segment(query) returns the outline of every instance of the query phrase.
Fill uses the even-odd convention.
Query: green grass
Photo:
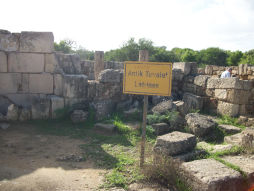
[[[238,127],[242,129],[243,129],[247,128],[245,126],[238,123],[238,119],[236,118],[231,117],[226,115],[220,115],[222,116],[218,116],[218,124],[222,124],[231,125]]]

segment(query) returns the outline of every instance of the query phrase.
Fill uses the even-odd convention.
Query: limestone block
[[[251,97],[251,92],[249,91],[241,90],[233,89],[229,89],[227,92],[227,102],[238,104],[248,104]]]
[[[0,30],[0,50],[5,51],[17,51],[19,46],[19,34],[15,33],[11,33],[8,31]]]
[[[19,86],[18,93],[29,93],[29,74],[24,74],[23,72],[21,75],[21,84]]]
[[[95,52],[95,56],[94,60],[95,58],[94,70],[95,80],[98,80],[99,73],[103,70],[105,69],[104,64],[104,52],[102,51],[97,51]]]
[[[224,124],[217,126],[225,132],[225,133],[230,134],[235,134],[241,132],[241,129],[238,127],[231,125],[227,125]]]
[[[64,73],[62,69],[63,68],[60,68],[57,58],[56,54],[54,53],[50,54],[45,54],[45,72],[52,73],[60,73],[60,74]]]
[[[108,61],[106,62],[104,62],[104,68],[107,69],[124,69],[124,63],[122,62]]]
[[[184,72],[184,75],[186,75],[190,74],[192,68],[192,64],[194,63],[188,62],[174,62],[173,65],[173,69],[180,69],[183,74]]]
[[[7,72],[7,56],[5,52],[0,51],[0,72]]]
[[[17,105],[12,104],[8,107],[7,116],[7,120],[15,121],[18,120],[19,116],[19,109]]]
[[[64,98],[65,106],[65,107],[69,107],[73,110],[88,110],[89,108],[89,103],[87,99],[88,98]]]
[[[68,74],[82,74],[80,58],[79,55],[75,54],[70,54],[56,53],[55,55],[57,59],[59,65],[59,69],[57,68],[58,71],[63,71],[63,73]],[[56,61],[52,60],[50,61],[54,62]],[[55,59],[53,58],[52,58],[51,59]],[[47,58],[49,59],[51,58]]]
[[[217,112],[220,114],[224,115],[228,115],[232,117],[237,117],[235,116],[239,115],[239,104],[234,104],[226,102],[220,101],[219,100],[218,105]]]
[[[63,96],[63,76],[60,74],[54,74],[54,94],[58,96]]]
[[[50,100],[46,95],[40,94],[38,95],[34,98],[34,99],[29,102],[31,102],[32,114],[32,119],[49,119],[50,117]]]
[[[203,159],[201,160],[197,160],[189,162],[182,163],[181,167],[181,177],[187,184],[192,190],[199,191],[236,191],[245,190],[244,183],[244,181],[240,173],[213,159]]]
[[[205,68],[205,74],[208,75],[212,75],[213,73],[213,66],[209,65],[208,64]]]
[[[155,130],[155,134],[158,135],[162,135],[170,132],[170,128],[168,124],[166,123],[155,123],[157,124],[152,124],[152,128]]]
[[[115,107],[115,103],[111,100],[102,100],[98,101],[95,101],[91,103],[90,102],[90,107],[92,107],[94,109],[96,114],[95,118],[98,120],[100,120],[110,115],[113,111]]]
[[[107,69],[102,71],[101,71],[98,76],[98,81],[104,83],[120,83],[120,72],[119,70]]]
[[[52,94],[53,92],[53,75],[48,73],[42,73],[40,74],[30,74],[29,77],[29,89],[30,93],[37,93],[48,94]]]
[[[39,73],[44,72],[44,56],[43,54],[25,53],[10,53],[8,57],[8,71],[11,72],[15,72],[32,73]]]
[[[194,84],[198,86],[200,86],[204,88],[206,87],[207,80],[211,77],[210,76],[204,75],[198,75],[200,76],[196,76],[194,79]]]
[[[228,98],[227,94],[228,96],[227,91],[226,89],[215,89],[215,96],[214,94],[215,98],[216,98],[220,100],[227,100],[227,96]]]
[[[87,83],[88,85],[87,78],[88,80],[87,76],[83,75],[64,75],[63,78],[63,93],[64,97],[71,98],[86,98],[87,96]]]
[[[54,119],[57,119],[55,118],[60,117],[57,112],[61,109],[63,109],[65,104],[64,102],[64,98],[52,95],[52,96],[47,97],[50,99],[50,115],[51,115],[50,117]]]
[[[96,83],[96,97],[94,99],[98,100],[109,99],[114,99],[115,101],[120,100],[121,100],[123,94],[121,90],[120,84],[118,83]]]
[[[88,93],[87,97],[89,100],[93,100],[96,95],[96,84],[98,84],[98,81],[93,80],[89,80],[91,81],[88,81]]]
[[[54,37],[52,32],[21,32],[20,39],[20,46],[19,51],[22,52],[33,52],[46,53],[50,53],[54,51]]]
[[[215,121],[208,117],[204,115],[202,115],[198,113],[190,113],[186,115],[185,118],[187,122],[188,127],[190,128],[191,132],[195,134],[196,136],[204,138],[206,136],[210,134],[210,132],[212,132],[217,125],[217,124]]]
[[[174,68],[173,67],[172,74],[172,80],[180,81],[183,80],[184,74],[180,69]]]
[[[165,156],[172,156],[180,154],[185,153],[194,149],[196,145],[196,138],[195,136],[191,134],[175,131],[166,135],[158,136],[153,150],[154,150],[156,154],[161,154]]]
[[[110,124],[96,123],[94,126],[94,128],[107,131],[112,132],[116,129],[116,126],[114,124]]]
[[[202,97],[189,93],[184,93],[183,97],[184,107],[184,111],[187,113],[191,111],[192,110],[202,110],[203,108],[203,101]]]
[[[0,113],[4,115],[6,115],[8,110],[9,105],[11,105],[12,104],[10,100],[4,96],[0,96]]]
[[[70,117],[72,122],[75,123],[85,122],[87,120],[88,116],[88,112],[81,110],[74,110]]]
[[[21,74],[15,73],[0,73],[0,94],[17,93],[21,83]]]
[[[172,110],[174,105],[173,104],[172,100],[166,100],[168,101],[164,101],[159,103],[155,106],[152,108],[152,112],[155,113],[161,114],[165,114],[171,110]]]
[[[19,121],[27,121],[31,119],[32,113],[31,114],[31,109],[26,108],[22,108],[20,112]]]

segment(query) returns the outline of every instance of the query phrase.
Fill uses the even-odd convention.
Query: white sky
[[[56,43],[65,38],[73,40],[87,49],[92,50],[107,50],[119,48],[123,43],[133,36],[136,39],[141,38],[145,38],[153,41],[156,46],[165,46],[169,49],[174,47],[187,48],[198,50],[210,47],[218,47],[228,50],[237,50],[246,51],[254,48],[254,0],[71,0],[73,1],[61,0],[1,0],[0,5],[0,29],[5,29],[12,32],[31,31],[53,31]]]

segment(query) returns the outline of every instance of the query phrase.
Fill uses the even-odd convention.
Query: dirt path
[[[91,161],[81,161],[82,151],[78,146],[87,142],[84,140],[72,139],[68,137],[61,136],[41,135],[36,133],[31,126],[18,125],[12,125],[6,130],[0,130],[0,191],[53,191],[57,190],[62,191],[78,191],[82,190],[86,191],[95,190],[103,183],[103,177],[107,170],[95,168]]]

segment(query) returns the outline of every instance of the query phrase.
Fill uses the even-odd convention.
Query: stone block
[[[170,132],[170,128],[168,124],[166,123],[155,123],[157,124],[152,124],[152,128],[155,130],[155,134],[158,135],[162,135]]]
[[[21,32],[20,39],[20,44],[19,51],[22,52],[33,52],[46,53],[50,53],[54,51],[54,37],[52,32]]]
[[[219,114],[226,115],[233,117],[237,117],[235,116],[239,115],[239,108],[240,108],[239,104],[234,104],[226,102],[220,101],[218,103],[217,111]]]
[[[63,96],[63,76],[60,74],[54,74],[54,94],[58,96]]]
[[[199,114],[200,113],[190,113],[186,115],[185,118],[187,122],[187,124],[191,131],[193,133],[197,136],[203,138],[209,135],[214,129],[217,125],[217,123],[213,120],[207,116]]]
[[[231,125],[227,125],[224,124],[217,126],[225,132],[225,133],[230,134],[235,134],[241,132],[241,129],[238,127]]]
[[[91,103],[90,102],[90,107],[91,107],[95,110],[96,116],[94,117],[98,120],[100,120],[108,116],[114,111],[115,107],[116,104],[111,100],[102,100],[98,101],[95,101]]]
[[[203,108],[203,101],[202,97],[189,93],[184,93],[183,98],[184,105],[184,109],[185,113],[188,113],[192,111],[193,110],[202,110]]]
[[[3,96],[0,96],[0,114],[6,115],[8,110],[9,105],[13,104],[12,103],[9,99]]]
[[[115,130],[116,128],[117,127],[113,124],[109,124],[97,123],[94,125],[94,128],[101,130],[103,130],[111,132]]]
[[[19,46],[19,34],[15,33],[10,33],[9,31],[5,31],[1,30],[0,33],[0,50],[5,51],[17,51]]]
[[[208,64],[205,68],[205,74],[208,75],[213,75],[213,66],[209,65]]]
[[[56,70],[62,71],[66,74],[82,74],[80,58],[79,55],[75,54],[70,54],[56,53],[55,55],[57,59],[59,65],[59,69]],[[54,59],[53,57],[52,59]]]
[[[23,72],[21,75],[21,84],[19,86],[18,93],[29,93],[29,74],[24,74]]]
[[[173,67],[172,74],[172,79],[173,81],[177,80],[175,81],[179,81],[183,80],[184,74],[180,69],[175,69],[177,68],[174,69]]]
[[[86,98],[87,96],[87,89],[88,83],[87,78],[88,80],[87,76],[83,75],[64,75],[63,78],[63,93],[64,97],[71,98]]]
[[[29,89],[30,93],[37,93],[48,94],[52,94],[53,92],[53,75],[48,73],[43,73],[41,74],[30,74],[29,77]]]
[[[226,89],[215,89],[215,92],[214,97],[218,99],[224,101],[222,100],[227,100],[228,95],[227,97],[228,94]]]
[[[35,99],[34,99],[30,101],[31,105],[32,113],[32,119],[49,119],[50,117],[50,100],[46,95],[40,94],[36,96]]]
[[[21,84],[21,74],[15,73],[0,73],[0,94],[17,93]]]
[[[99,73],[103,70],[105,69],[104,62],[104,52],[102,51],[96,51],[94,57],[95,57],[94,60],[95,60],[94,69],[95,80],[98,80]]]
[[[93,99],[97,100],[112,99],[114,99],[116,101],[121,100],[123,96],[122,90],[120,84],[118,83],[96,83],[96,97]]]
[[[98,76],[98,81],[102,83],[120,83],[120,72],[119,70],[107,69],[102,71],[101,71]]]
[[[81,110],[74,110],[70,117],[72,122],[74,123],[78,123],[85,122],[87,120],[88,116],[88,112]]]
[[[52,73],[56,73],[54,74],[58,73],[62,74],[64,73],[62,68],[60,66],[58,62],[58,60],[56,54],[57,53],[53,53],[51,54],[45,54],[45,72]]]
[[[194,84],[201,87],[206,88],[207,81],[210,77],[211,76],[203,75],[199,75],[198,77],[197,75],[194,79]]]
[[[17,105],[12,104],[8,107],[7,116],[7,120],[14,121],[18,120],[19,116],[19,109]]]
[[[172,156],[180,154],[185,153],[194,149],[196,145],[196,138],[194,135],[186,133],[176,131],[165,135],[159,136],[157,138],[154,148],[154,152],[157,154],[161,154],[165,156]]]
[[[181,70],[181,72],[185,75],[186,75],[190,74],[192,67],[191,69],[192,63],[188,62],[174,62],[173,65],[173,69],[177,69]]]
[[[152,108],[152,112],[155,113],[161,114],[165,114],[173,109],[174,105],[172,101],[173,100],[169,100],[161,102]]]
[[[65,106],[66,107],[70,107],[72,111],[73,110],[88,110],[89,108],[89,104],[87,99],[85,98],[64,98]]]
[[[50,100],[50,105],[51,103],[50,110],[50,116],[51,118],[56,119],[56,118],[61,116],[58,115],[58,111],[61,109],[64,109],[65,101],[64,103],[64,98],[56,96],[52,95],[54,96],[50,96],[48,97]]]
[[[32,115],[30,107],[29,109],[27,108],[21,108],[20,114],[19,117],[19,121],[26,121],[30,120]]]
[[[240,173],[213,159],[203,159],[201,160],[197,160],[189,162],[182,163],[181,167],[181,177],[184,181],[192,190],[199,191],[236,191],[245,190],[244,183],[244,181]]]
[[[227,102],[228,102],[236,104],[248,104],[250,99],[251,99],[251,93],[250,91],[242,90],[233,89],[229,89],[228,91],[227,89],[227,100],[226,98]]]
[[[96,86],[98,83],[98,81],[93,80],[89,80],[91,81],[88,81],[88,93],[87,97],[89,100],[93,100],[96,95]]]
[[[13,72],[32,73],[39,73],[44,72],[44,56],[43,54],[25,53],[10,53],[8,57],[8,72]]]
[[[5,52],[0,51],[0,72],[7,72],[7,56]]]

